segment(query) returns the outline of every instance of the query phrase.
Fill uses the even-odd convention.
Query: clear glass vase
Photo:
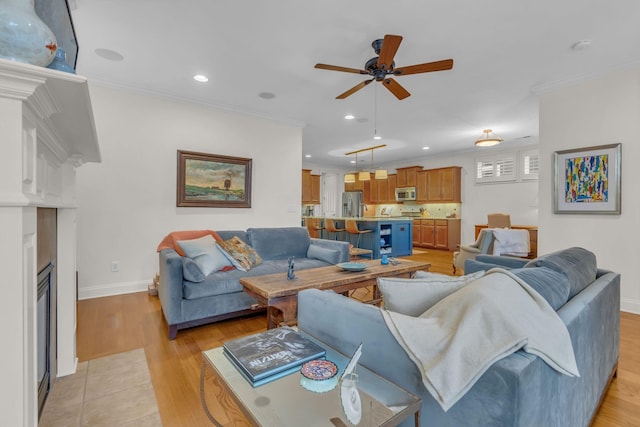
[[[52,62],[55,56],[57,48],[57,42],[55,36],[51,30],[36,14],[34,8],[34,0],[0,0],[0,58],[27,63],[40,66],[46,66]]]

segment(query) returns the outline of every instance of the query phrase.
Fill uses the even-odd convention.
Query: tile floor
[[[80,363],[75,374],[57,379],[47,399],[38,427],[123,426],[162,426],[153,388],[143,348]]]

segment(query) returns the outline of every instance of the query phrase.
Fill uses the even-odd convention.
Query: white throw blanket
[[[455,404],[475,383],[492,364],[522,348],[527,352],[538,356],[558,372],[571,376],[579,376],[570,337],[565,325],[544,298],[516,276],[504,269],[491,269],[487,274],[440,301],[417,318],[385,310],[382,313],[388,328],[421,372],[424,385],[445,411]]]
[[[511,254],[521,256],[526,256],[530,250],[530,246],[529,244],[530,240],[529,231],[521,229],[499,229],[491,229],[495,238],[493,246],[493,255]]]

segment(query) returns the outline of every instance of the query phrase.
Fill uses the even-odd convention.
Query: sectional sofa
[[[469,261],[465,267],[466,273],[498,267],[509,269],[549,300],[569,332],[580,377],[573,377],[561,374],[552,368],[539,357],[520,350],[492,364],[462,398],[445,412],[422,382],[421,373],[387,327],[381,309],[333,293],[307,289],[299,294],[298,325],[300,330],[343,353],[349,355],[363,342],[361,364],[422,398],[420,425],[424,427],[492,426],[517,427],[561,426],[584,427],[589,425],[610,382],[617,371],[619,340],[620,274],[597,268],[594,254],[579,248],[572,248],[530,260],[490,256],[478,257],[472,266]],[[404,426],[412,425],[412,420],[400,424]],[[447,304],[447,297],[437,304]],[[456,372],[456,366],[451,366],[452,374]]]
[[[349,260],[349,244],[345,242],[310,238],[306,228],[298,227],[287,227],[283,228],[250,228],[245,231],[217,231],[217,235],[223,240],[228,240],[236,236],[253,248],[261,258],[263,262],[247,271],[235,269],[227,271],[217,271],[201,278],[192,260],[182,256],[174,249],[163,249],[159,251],[159,265],[160,279],[158,287],[158,293],[169,331],[169,339],[175,339],[178,330],[248,314],[255,311],[256,300],[244,292],[239,278],[274,273],[282,273],[285,281],[289,257],[294,257],[295,270],[300,270],[345,262]]]

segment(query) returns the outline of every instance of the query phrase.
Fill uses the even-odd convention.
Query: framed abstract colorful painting
[[[555,213],[564,214],[621,214],[621,144],[605,145],[560,151],[554,152],[555,174]]]
[[[177,207],[212,207],[235,208],[251,208],[251,181],[252,159],[184,151],[178,150],[177,167]]]

